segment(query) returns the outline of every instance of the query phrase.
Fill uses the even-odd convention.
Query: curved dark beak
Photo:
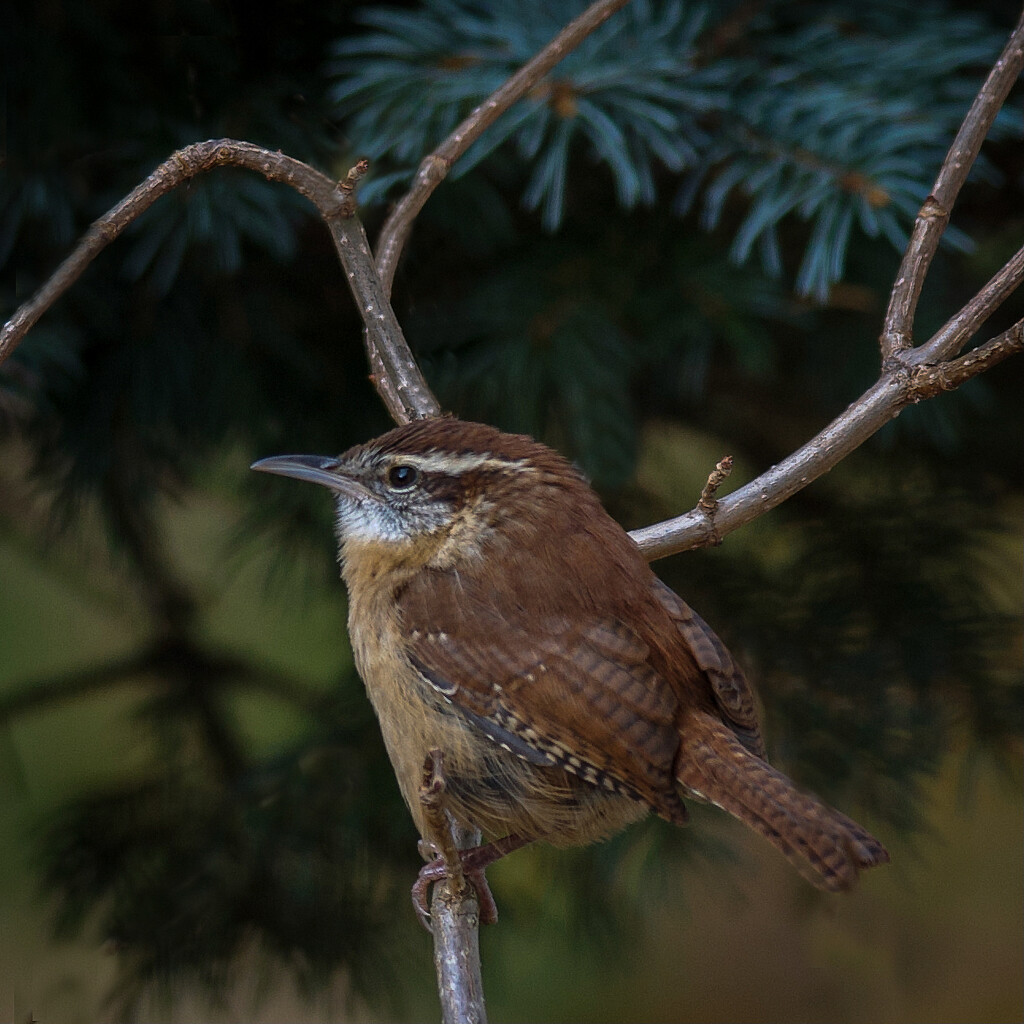
[[[261,459],[251,465],[251,469],[320,484],[338,493],[357,500],[376,499],[375,495],[360,483],[348,476],[336,457],[309,455],[282,455]]]

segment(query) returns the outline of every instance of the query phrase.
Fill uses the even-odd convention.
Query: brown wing
[[[755,698],[749,683],[725,646],[702,618],[665,584],[658,579],[654,585],[655,595],[672,618],[688,646],[698,666],[710,683],[717,707],[736,736],[750,752],[763,759],[766,755]]]
[[[680,739],[675,724],[679,704],[673,690],[648,662],[648,648],[622,621],[593,615],[582,621],[552,612],[543,617],[531,617],[529,633],[517,620],[521,617],[465,592],[455,574],[440,574],[427,582],[414,582],[398,597],[402,620],[409,641],[412,661],[427,681],[463,712],[469,723],[517,755],[538,764],[558,765],[596,786],[642,799],[660,814],[674,821],[685,821],[685,811],[676,790],[673,767]]]

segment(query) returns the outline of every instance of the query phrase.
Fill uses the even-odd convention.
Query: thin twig
[[[986,285],[926,343],[906,354],[906,364],[911,365],[932,364],[956,355],[986,320],[1024,280],[1024,247],[1022,247]]]
[[[1024,67],[1024,12],[1015,29],[970,108],[946,156],[932,190],[923,205],[916,221],[893,287],[880,341],[883,364],[897,353],[912,347],[914,317],[926,274],[949,219],[950,213],[994,119]]]
[[[410,190],[399,202],[382,227],[377,246],[377,269],[386,293],[390,297],[396,267],[415,219],[434,190],[447,175],[452,165],[483,133],[497,118],[531,90],[551,69],[578,46],[581,41],[630,0],[598,0],[561,30],[550,42],[468,115],[438,147],[422,161]]]
[[[713,523],[703,511],[695,509],[678,517],[630,532],[632,536],[648,560],[717,543],[722,537],[778,505],[832,468],[899,412],[903,387],[891,372],[879,381],[854,404],[800,449],[747,484],[718,501]]]
[[[369,170],[369,161],[364,158],[358,161],[348,172],[345,178],[337,186],[338,192],[343,196],[340,206],[340,212],[342,216],[353,216],[356,208],[356,190],[359,183]]]
[[[944,391],[954,390],[967,380],[989,369],[1009,356],[1024,350],[1024,320],[1020,320],[1010,328],[957,359],[937,365],[923,365],[918,367],[912,378],[912,402],[930,398]]]
[[[713,516],[719,501],[714,497],[718,489],[732,471],[734,461],[732,455],[726,455],[717,463],[715,468],[710,474],[698,500],[697,507],[709,516]]]

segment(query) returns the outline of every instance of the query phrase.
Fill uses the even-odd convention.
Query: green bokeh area
[[[329,497],[320,489],[248,471],[253,459],[287,452],[336,453],[390,425],[368,380],[359,319],[324,227],[289,189],[225,168],[166,196],[101,255],[0,368],[0,1021],[436,1020],[431,948],[408,903],[417,843],[349,650]],[[1003,3],[635,3],[611,23],[441,185],[421,213],[395,279],[394,306],[431,386],[451,412],[537,435],[576,461],[627,528],[692,509],[711,468],[728,452],[736,461],[724,495],[801,446],[878,378],[877,338],[906,232],[964,112],[1017,15]],[[842,898],[817,895],[755,837],[714,809],[694,806],[687,830],[650,819],[589,850],[524,849],[489,871],[502,919],[481,937],[491,1020],[1002,1022],[1024,1017],[1022,854],[1024,359],[1017,355],[956,391],[909,409],[829,474],[715,547],[659,561],[657,571],[716,628],[759,689],[772,762],[880,835],[894,858]],[[416,0],[365,11],[345,2],[287,4],[269,29],[231,3],[57,3],[4,13],[0,39],[12,41],[0,182],[0,307],[6,317],[38,288],[91,223],[183,144],[229,135],[281,150],[340,177],[363,154],[372,161],[359,212],[372,239],[424,148],[582,4],[571,0],[510,4],[480,0]],[[927,278],[914,330],[919,343],[957,312],[1016,251],[1024,235],[1020,99],[1010,98]],[[980,341],[1024,316],[1018,295],[985,326]]]
[[[1022,872],[1020,776],[972,753],[978,743],[961,724],[930,757],[926,778],[908,781],[919,825],[911,832],[876,818],[865,819],[890,845],[894,864],[865,878],[855,894],[827,899],[811,892],[762,844],[713,809],[695,808],[693,824],[683,833],[653,820],[591,851],[524,850],[490,872],[503,919],[482,938],[490,1011],[495,1020],[847,1020],[852,1021],[1011,1020],[1020,1010]],[[124,998],[126,963],[104,930],[110,892],[89,909],[82,929],[53,938],[59,892],[40,883],[41,861],[87,800],[161,779],[169,755],[182,773],[210,771],[210,759],[185,722],[154,715],[153,704],[165,684],[144,675],[28,709],[6,721],[2,734],[2,1015],[16,1020],[28,1008],[41,1020],[92,1021],[105,1013],[112,992]],[[306,565],[285,564],[238,531],[245,505],[230,495],[246,464],[230,451],[219,465],[219,484],[164,506],[159,518],[175,572],[203,596],[202,643],[282,673],[313,700],[346,692],[345,711],[372,733],[374,727],[350,672],[341,581],[320,585],[317,558],[331,559],[330,535]],[[313,978],[248,925],[234,938],[231,968],[209,975],[174,956],[129,1003],[135,1020],[422,1019],[434,1013],[428,939],[418,933],[404,891],[415,870],[412,833],[374,744],[348,738],[379,768],[380,803],[397,819],[378,865],[367,876],[355,863],[382,842],[368,810],[362,851],[337,846],[336,871],[376,891],[387,919],[373,938],[389,951],[368,968],[377,983],[395,986],[385,1001],[353,983],[351,958]],[[109,564],[101,535],[36,548],[33,530],[6,531],[0,551],[3,579],[3,694],[22,693],[30,680],[73,678],[78,670],[123,657],[146,633],[125,577]],[[219,693],[220,709],[248,765],[228,797],[247,806],[253,778],[267,776],[264,800],[295,799],[292,824],[302,833],[314,826],[305,815],[352,815],[350,793],[313,773],[306,780],[325,792],[297,791],[272,766],[290,758],[322,760],[332,744],[317,713],[243,679]],[[789,559],[787,530],[763,521],[717,551],[670,560],[661,568],[678,571],[694,561],[697,577],[728,571],[727,557],[779,566]],[[645,438],[638,480],[672,480],[672,489],[700,479],[702,439],[662,426]],[[1004,528],[976,546],[977,557],[1000,568],[990,576],[993,608],[1013,609],[1021,568],[1014,510],[1009,509]],[[184,829],[210,796],[205,787],[166,787],[159,801],[199,801],[170,822]],[[248,905],[221,881],[191,925]],[[215,834],[192,870],[211,871],[226,852]],[[159,909],[137,908],[142,928],[168,928]],[[194,881],[168,870],[165,879],[186,899]],[[344,909],[327,890],[312,901],[325,914]],[[315,872],[315,856],[298,842],[286,845]],[[264,840],[281,854],[281,837],[267,824]],[[304,904],[291,892],[283,908],[296,915]],[[167,731],[191,749],[169,752]],[[30,491],[13,484],[5,493],[29,500]],[[211,937],[196,933],[196,949],[206,949]]]

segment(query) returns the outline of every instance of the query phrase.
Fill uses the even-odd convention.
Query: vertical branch
[[[440,415],[440,405],[430,390],[412,354],[380,278],[377,273],[363,226],[357,218],[338,211],[326,217],[329,229],[365,327],[365,339],[374,383],[390,414],[396,423],[403,424],[413,419]]]
[[[434,956],[443,1024],[486,1024],[487,1019],[484,999],[479,948],[479,913],[475,896],[464,897],[451,892],[448,881],[435,884],[431,910],[432,931],[434,939]]]
[[[880,342],[883,364],[898,353],[912,347],[914,317],[926,275],[950,216],[951,210],[972,167],[993,121],[1024,66],[1024,12],[1015,29],[970,108],[946,156],[932,190],[918,215],[892,290]]]
[[[478,898],[472,886],[457,887],[447,878],[433,886],[430,923],[434,942],[434,957],[443,1024],[487,1024],[479,948],[480,915]],[[455,829],[455,842],[461,849],[480,844],[480,832]]]

